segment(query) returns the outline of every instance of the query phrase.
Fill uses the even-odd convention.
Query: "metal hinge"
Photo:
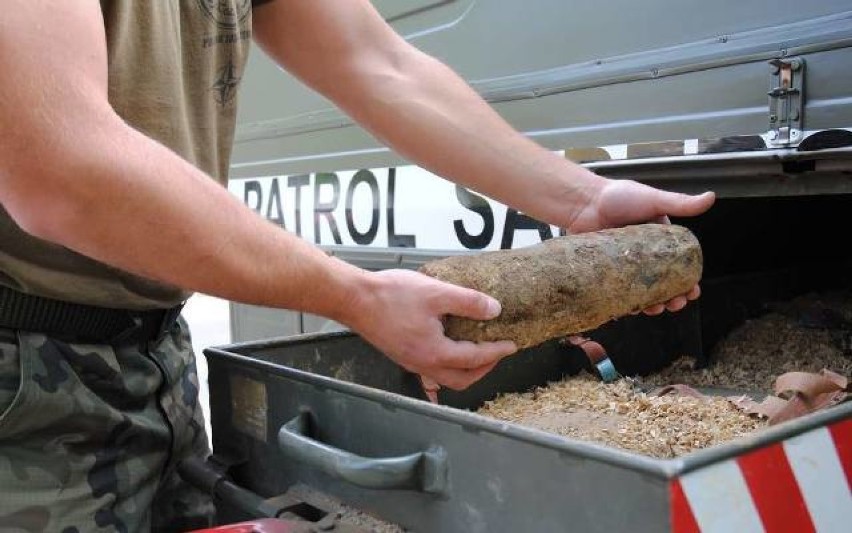
[[[786,58],[769,61],[771,68],[769,98],[769,126],[768,137],[769,145],[773,147],[785,147],[797,145],[803,138],[802,130],[804,102],[804,79],[805,63],[802,58]]]

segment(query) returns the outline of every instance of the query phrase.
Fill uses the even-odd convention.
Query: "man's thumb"
[[[659,211],[665,214],[673,216],[682,217],[695,216],[705,212],[712,206],[715,201],[715,192],[708,192],[698,195],[690,195],[679,193],[663,192],[658,203],[658,207]]]

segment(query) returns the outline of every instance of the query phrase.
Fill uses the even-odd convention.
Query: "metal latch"
[[[768,138],[770,146],[796,146],[802,139],[804,73],[805,61],[801,58],[787,58],[770,60],[772,72],[770,76],[769,105],[769,125]]]

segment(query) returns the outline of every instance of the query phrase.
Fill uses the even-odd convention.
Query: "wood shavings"
[[[533,427],[568,437],[600,443],[660,458],[670,458],[738,438],[766,426],[767,422],[744,413],[723,397],[699,398],[671,395],[651,397],[644,390],[680,383],[703,388],[724,389],[731,396],[736,390],[756,392],[761,396],[772,392],[775,378],[791,371],[818,372],[826,368],[847,377],[852,376],[852,357],[844,354],[852,318],[852,290],[820,295],[808,295],[774,307],[764,316],[744,323],[719,344],[711,359],[716,362],[707,369],[694,369],[694,359],[687,357],[680,358],[662,372],[635,380],[626,379],[607,385],[586,374],[568,378],[528,393],[503,395],[483,406],[478,412],[482,415]]]
[[[503,395],[483,406],[478,414],[533,427],[565,436],[612,446],[659,458],[669,458],[738,438],[764,426],[765,422],[744,414],[723,398],[697,398],[672,395],[653,397],[637,389],[631,380],[624,379],[612,384],[605,384],[587,374],[580,374],[527,393]]]
[[[679,359],[666,369],[653,375],[641,378],[641,384],[648,386],[661,386],[674,383],[683,383],[696,387],[721,387],[772,393],[775,378],[785,373],[795,371],[818,373],[825,368],[847,377],[852,376],[852,357],[844,354],[842,336],[850,333],[841,329],[806,327],[815,309],[828,309],[852,325],[852,292],[842,291],[823,295],[807,295],[784,304],[775,306],[773,311],[759,318],[747,321],[722,340],[711,355],[712,365],[702,369],[694,369],[695,359],[687,356]]]
[[[306,502],[323,510],[330,511],[334,518],[334,523],[346,526],[353,526],[372,533],[405,533],[409,531],[401,526],[383,520],[373,516],[365,511],[354,508],[343,503],[337,498],[329,494],[305,485],[299,484],[296,489],[290,491],[297,493],[298,497]],[[345,529],[336,527],[328,530],[335,531]]]
[[[398,525],[390,523],[348,506],[341,504],[337,516],[340,523],[362,528],[373,533],[405,533],[410,530],[405,529]]]

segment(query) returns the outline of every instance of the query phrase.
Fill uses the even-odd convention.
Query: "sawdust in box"
[[[481,408],[479,414],[536,428],[573,438],[600,443],[659,458],[670,458],[738,438],[766,426],[766,421],[743,412],[723,397],[700,398],[672,395],[654,396],[644,391],[680,382],[695,387],[755,391],[758,397],[771,393],[775,377],[790,371],[818,372],[826,368],[847,377],[852,374],[849,340],[852,335],[852,292],[843,291],[824,295],[810,295],[773,307],[768,314],[745,323],[720,343],[712,355],[713,365],[703,369],[694,369],[694,358],[683,357],[658,374],[606,384],[587,374],[573,376],[526,393],[502,395]]]
[[[379,519],[364,511],[346,505],[333,496],[305,485],[298,485],[295,489],[301,499],[322,509],[330,511],[333,515],[333,523],[344,527],[332,527],[328,531],[343,530],[348,531],[355,527],[359,531],[374,533],[405,533],[409,531],[401,526]],[[377,498],[381,498],[381,494],[377,494]]]

